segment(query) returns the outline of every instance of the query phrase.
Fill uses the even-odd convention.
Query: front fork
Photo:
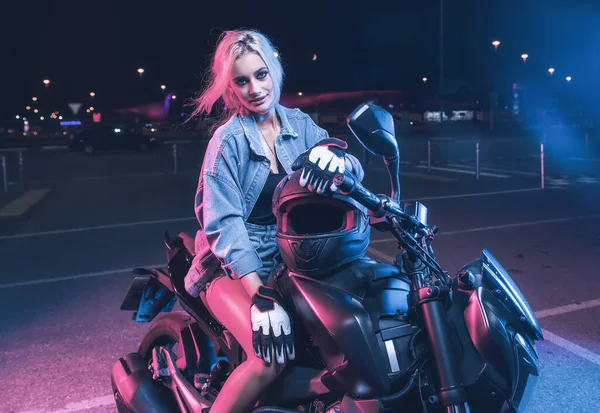
[[[402,255],[403,267],[410,276],[412,284],[411,304],[420,316],[423,328],[427,335],[438,375],[439,390],[438,395],[440,402],[446,409],[446,413],[466,413],[470,412],[467,402],[467,395],[463,384],[457,356],[459,352],[456,346],[452,331],[447,320],[444,305],[450,293],[450,285],[437,285],[433,283],[429,268],[424,265],[418,257],[411,256],[405,251]]]

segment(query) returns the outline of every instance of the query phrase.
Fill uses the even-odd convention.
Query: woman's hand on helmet
[[[279,293],[273,289],[265,286],[260,286],[256,292],[252,299],[251,313],[252,329],[252,336],[254,351],[256,356],[263,359],[269,365],[272,361],[274,352],[277,364],[284,364],[288,360],[294,360],[295,354],[292,326],[290,318],[282,304],[282,299]]]
[[[306,187],[312,192],[319,194],[323,193],[328,189],[333,192],[337,191],[337,187],[333,184],[333,180],[336,175],[345,173],[345,151],[348,145],[345,141],[337,138],[325,138],[317,143],[314,147],[303,153],[297,158],[292,166],[293,171],[303,168],[299,182],[301,186]]]

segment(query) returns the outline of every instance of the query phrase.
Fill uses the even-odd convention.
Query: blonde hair
[[[222,98],[225,106],[229,112],[228,118],[237,113],[242,113],[246,110],[230,87],[230,78],[234,61],[248,52],[258,54],[265,63],[273,82],[273,94],[274,102],[279,102],[284,75],[282,66],[274,47],[268,38],[260,32],[253,30],[233,30],[222,33],[218,40],[216,49],[212,59],[208,83],[206,87],[199,95],[192,99],[190,105],[195,107],[190,119],[199,114],[210,114],[217,101]]]

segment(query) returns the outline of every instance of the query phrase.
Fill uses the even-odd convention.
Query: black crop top
[[[263,188],[247,220],[247,222],[258,225],[272,225],[276,223],[276,219],[272,211],[272,200],[275,188],[278,184],[286,175],[282,167],[280,167],[280,173],[275,174],[271,171]]]

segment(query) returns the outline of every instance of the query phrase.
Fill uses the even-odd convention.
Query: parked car
[[[135,132],[121,125],[102,125],[86,129],[77,133],[72,134],[70,138],[70,149],[75,150],[83,150],[86,154],[91,154],[97,151],[108,150],[131,150],[144,152],[156,146],[156,140],[154,137],[145,135],[139,132]]]

